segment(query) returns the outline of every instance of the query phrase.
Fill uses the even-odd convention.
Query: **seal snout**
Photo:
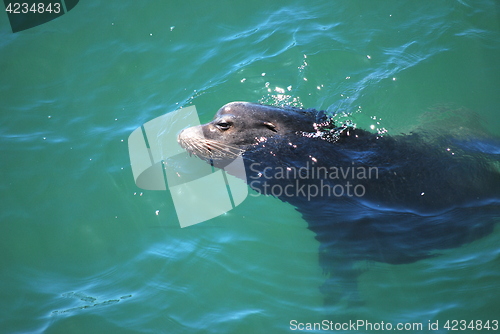
[[[184,147],[183,145],[190,140],[191,140],[204,137],[202,131],[201,126],[192,126],[194,127],[190,127],[183,130],[178,134],[177,141]]]

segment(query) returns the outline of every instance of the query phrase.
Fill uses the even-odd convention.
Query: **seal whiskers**
[[[192,154],[204,159],[207,158],[211,160],[224,158],[225,159],[236,159],[242,152],[242,150],[236,146],[220,143],[216,141],[204,138],[183,136],[181,132],[178,141],[182,147]]]

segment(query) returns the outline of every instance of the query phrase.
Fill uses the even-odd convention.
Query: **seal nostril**
[[[183,130],[178,134],[177,138],[177,142],[182,146],[183,142],[182,138],[184,130]]]

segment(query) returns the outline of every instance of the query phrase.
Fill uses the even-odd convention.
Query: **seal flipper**
[[[353,261],[338,259],[333,260],[328,256],[328,252],[322,252],[320,247],[319,261],[324,273],[328,277],[324,283],[320,286],[319,290],[324,296],[325,305],[335,305],[341,302],[345,301],[351,306],[361,306],[363,303],[363,298],[360,297],[358,287],[358,278],[364,271],[355,267],[355,262]]]
[[[457,140],[456,143],[458,145],[462,148],[466,150],[479,152],[487,154],[500,155],[500,141],[491,139],[482,139],[480,140]]]

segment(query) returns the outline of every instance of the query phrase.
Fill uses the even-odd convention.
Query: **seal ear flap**
[[[263,125],[266,126],[266,127],[274,132],[277,132],[276,126],[273,123],[269,122],[263,122]]]

